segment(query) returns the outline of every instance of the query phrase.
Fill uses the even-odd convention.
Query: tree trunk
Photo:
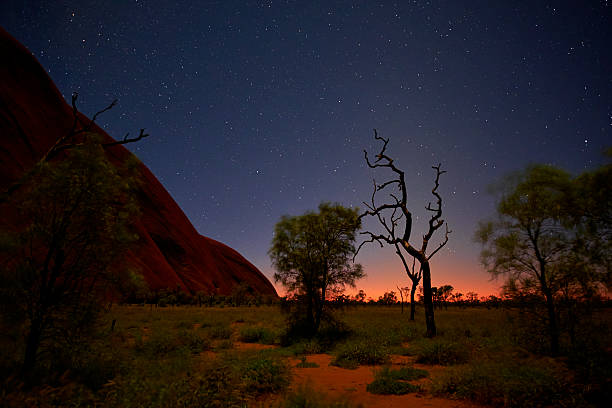
[[[308,290],[306,294],[307,298],[307,315],[306,317],[307,321],[306,321],[308,328],[309,334],[313,334],[314,326],[314,308],[313,301],[314,295],[315,297],[314,291],[310,290]]]
[[[26,346],[23,363],[22,369],[23,375],[27,378],[32,372],[34,368],[42,334],[42,322],[37,317],[31,324],[30,330],[27,337],[26,342]]]
[[[543,290],[546,300],[546,304],[548,315],[551,352],[552,356],[557,356],[559,353],[559,332],[557,322],[556,313],[553,296],[550,290],[547,286],[543,286]]]
[[[430,268],[428,261],[424,258],[421,262],[422,274],[423,282],[424,302],[426,325],[427,330],[425,335],[430,338],[436,336],[436,329],[434,317],[434,307],[432,297],[431,281]]]
[[[322,288],[321,296],[321,300],[320,302],[317,306],[315,323],[314,324],[314,333],[318,332],[320,326],[321,318],[324,306],[326,293],[325,287]]]
[[[410,320],[413,321],[415,320],[415,297],[416,287],[417,285],[413,282],[410,295]]]

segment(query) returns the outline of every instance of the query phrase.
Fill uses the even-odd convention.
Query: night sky
[[[370,198],[373,176],[381,182],[388,174],[371,172],[363,161],[363,148],[375,155],[380,145],[373,141],[372,128],[391,140],[387,152],[406,173],[410,207],[415,218],[413,237],[419,245],[428,215],[424,208],[430,200],[434,173],[430,166],[439,163],[449,172],[441,177],[444,216],[452,230],[449,244],[432,260],[432,285],[450,284],[462,292],[496,293],[501,281],[493,281],[478,263],[479,246],[471,241],[477,221],[494,213],[494,197],[487,194],[487,184],[530,163],[550,163],[576,173],[603,163],[602,148],[612,145],[612,4],[605,1],[410,1],[391,2],[369,1],[215,1],[119,0],[40,1],[1,1],[0,25],[32,51],[67,99],[77,90],[80,110],[89,116],[118,98],[119,104],[98,121],[115,138],[146,128],[150,138],[127,146],[152,170],[201,233],[234,247],[271,278],[273,273],[267,254],[274,225],[283,214],[298,215],[326,200],[356,207]],[[368,277],[357,284],[371,296],[410,284],[395,253],[372,245],[358,255]],[[374,221],[364,225],[375,229]]]

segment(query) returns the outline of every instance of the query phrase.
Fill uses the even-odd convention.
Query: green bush
[[[468,353],[463,346],[457,343],[451,342],[441,339],[437,339],[433,340],[428,340],[422,343],[421,344],[416,354],[416,362],[424,364],[439,365],[448,365],[461,364],[468,361]]]
[[[219,339],[226,340],[231,338],[232,334],[232,329],[227,325],[215,325],[206,328],[205,331],[212,339]]]
[[[257,356],[248,360],[240,368],[244,385],[247,392],[254,394],[272,393],[280,391],[286,388],[290,382],[290,370],[284,362],[267,357]]]
[[[398,370],[392,370],[388,367],[383,367],[383,368],[375,372],[374,381],[366,386],[367,391],[374,394],[391,395],[401,395],[413,392],[420,391],[420,387],[403,381],[404,377],[412,379],[421,378],[422,373],[414,372],[410,370],[405,370],[401,372]]]
[[[192,353],[197,354],[210,349],[211,347],[211,343],[209,339],[200,335],[192,330],[190,331],[184,331],[180,333],[180,339],[183,345],[187,347]]]
[[[317,363],[311,362],[306,361],[306,357],[302,357],[300,363],[299,363],[295,366],[298,368],[315,368],[320,366]]]
[[[410,381],[428,377],[429,375],[428,371],[420,369],[413,367],[402,367],[396,370],[389,370],[389,376],[394,379],[399,380]]]
[[[459,368],[451,369],[436,381],[433,385],[433,392],[437,394],[452,395],[457,397],[469,399],[481,404],[504,407],[576,406],[581,404],[575,399],[568,404],[563,402],[570,398],[579,398],[570,391],[559,376],[559,370],[555,368],[551,361],[535,365],[532,361],[494,361],[486,361],[472,364]]]
[[[251,343],[274,344],[276,338],[275,333],[268,329],[264,327],[258,326],[247,326],[240,330],[239,340],[243,342]]]
[[[283,402],[279,406],[279,408],[344,408],[361,407],[361,405],[356,406],[350,403],[349,401],[341,399],[331,399],[325,394],[312,389],[309,385],[302,385],[296,390],[288,394]]]
[[[377,342],[369,340],[361,340],[359,341],[350,341],[341,345],[336,351],[336,355],[331,364],[342,368],[354,369],[361,365],[376,365],[386,363],[389,359],[389,353],[387,348]]]

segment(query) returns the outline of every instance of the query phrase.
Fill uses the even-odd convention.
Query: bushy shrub
[[[487,361],[472,364],[449,370],[440,378],[434,382],[433,389],[434,393],[450,395],[471,400],[483,404],[501,407],[530,407],[553,406],[573,406],[580,402],[574,401],[568,405],[562,402],[574,397],[562,380],[551,361],[535,365],[531,362],[525,361],[514,362],[510,361]]]
[[[221,339],[223,340],[230,339],[232,335],[232,329],[227,325],[215,325],[206,328],[205,331],[212,339]]]
[[[268,357],[258,356],[249,359],[240,368],[242,375],[242,380],[245,386],[247,392],[256,394],[271,393],[280,391],[286,388],[290,382],[290,371],[286,364],[279,360]]]
[[[374,381],[366,386],[367,391],[374,394],[391,395],[401,395],[421,390],[419,386],[405,382],[403,377],[413,379],[420,378],[417,376],[423,373],[413,372],[407,369],[402,372],[398,370],[392,370],[388,367],[384,367],[381,369],[376,371],[374,377]]]
[[[302,385],[296,390],[289,393],[279,406],[279,408],[358,408],[362,405],[355,405],[344,399],[333,399],[326,395],[313,389],[308,385]]]
[[[306,357],[302,357],[300,363],[299,363],[295,366],[298,368],[315,368],[320,366],[317,363],[311,362],[306,361]]]
[[[469,355],[468,351],[459,344],[442,339],[423,341],[418,348],[416,354],[416,362],[424,364],[439,365],[448,365],[459,364],[467,362]]]
[[[243,342],[251,343],[274,344],[276,337],[275,333],[269,329],[264,327],[258,326],[247,326],[240,330],[239,340]]]
[[[377,342],[369,340],[348,341],[337,348],[336,355],[331,364],[339,367],[352,369],[356,368],[360,365],[372,365],[383,364],[387,362],[389,358],[389,353],[387,348]]]

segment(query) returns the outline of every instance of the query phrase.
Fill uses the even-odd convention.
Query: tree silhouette
[[[293,322],[295,329],[309,336],[316,335],[325,311],[325,302],[331,290],[341,291],[346,285],[354,286],[355,280],[364,276],[361,265],[351,263],[355,251],[354,242],[361,223],[356,209],[350,209],[337,204],[321,203],[318,213],[310,212],[300,216],[285,216],[276,224],[274,236],[269,254],[277,271],[274,276],[275,281],[280,282],[290,291],[297,293],[300,301],[297,315]]]
[[[441,165],[431,166],[435,171],[435,179],[432,193],[435,199],[435,205],[430,203],[424,208],[432,214],[428,223],[428,229],[422,240],[420,248],[415,247],[410,241],[412,229],[412,214],[407,207],[407,201],[408,193],[406,185],[404,172],[395,166],[391,157],[386,154],[386,150],[389,140],[379,136],[374,129],[374,139],[384,143],[373,164],[369,159],[368,154],[364,149],[365,161],[371,169],[387,169],[394,173],[394,177],[380,184],[374,180],[374,187],[370,203],[363,202],[368,209],[359,217],[371,216],[376,218],[386,232],[379,234],[368,231],[361,233],[369,236],[368,240],[361,243],[359,250],[365,243],[378,242],[382,248],[385,244],[394,246],[398,255],[401,259],[406,272],[413,282],[413,287],[416,287],[417,278],[422,276],[423,282],[425,315],[428,337],[435,337],[436,331],[431,285],[430,259],[446,245],[450,231],[442,216],[442,198],[438,191],[440,176],[447,172],[441,170]],[[446,231],[443,241],[432,251],[428,254],[428,245],[435,232],[439,229],[446,224]],[[387,191],[392,186],[398,187],[399,195],[391,191],[385,204],[376,204],[376,198],[379,193]],[[404,252],[418,261],[420,266],[418,274],[409,268],[405,258]],[[403,233],[398,230],[401,222],[403,229]]]
[[[73,344],[85,334],[95,320],[102,300],[108,297],[107,290],[128,278],[128,270],[113,267],[126,247],[134,238],[128,227],[137,209],[130,192],[130,179],[119,175],[114,166],[107,160],[102,147],[90,136],[92,141],[73,148],[64,160],[41,163],[28,179],[26,184],[9,198],[18,204],[26,224],[21,231],[11,235],[8,265],[0,270],[0,306],[23,331],[25,346],[23,361],[23,374],[30,375],[41,353],[48,353],[54,357],[57,351],[65,351],[62,344]]]

